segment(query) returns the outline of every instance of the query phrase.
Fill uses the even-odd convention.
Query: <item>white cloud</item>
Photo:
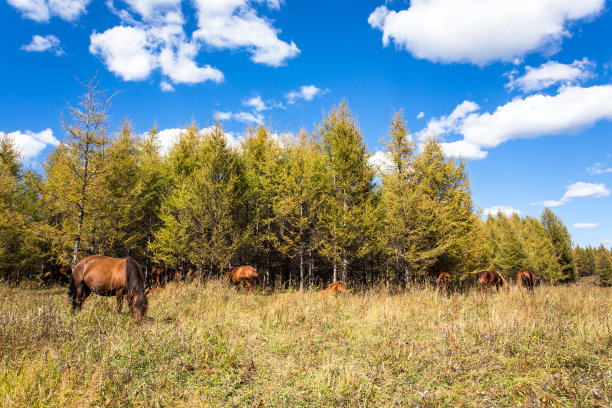
[[[42,36],[38,35],[34,35],[30,43],[22,46],[21,49],[30,52],[36,52],[53,51],[56,55],[60,56],[64,54],[64,52],[61,47],[59,39],[53,35]]]
[[[487,208],[486,207],[483,211],[483,216],[487,216],[490,215],[495,216],[500,212],[509,217],[510,216],[514,214],[522,215],[522,211],[509,206],[500,205],[498,206],[494,206]]]
[[[320,96],[324,94],[329,91],[327,89],[323,90],[313,85],[301,86],[299,90],[290,91],[290,92],[286,94],[286,98],[288,99],[288,103],[291,104],[295,103],[297,100],[302,99],[308,101],[313,100],[316,96]]]
[[[612,173],[612,168],[610,167],[606,167],[608,166],[608,162],[607,161],[602,163],[600,162],[596,162],[591,166],[586,169],[593,175],[599,175],[608,173]],[[612,156],[612,155],[608,155],[609,160]]]
[[[301,52],[294,42],[287,43],[278,38],[279,30],[273,27],[271,22],[267,19],[259,16],[253,5],[262,1],[238,0],[194,0],[195,6],[198,12],[198,23],[199,29],[194,33],[194,37],[203,41],[209,46],[220,49],[245,49],[252,54],[251,60],[256,63],[273,66],[280,66],[288,59],[296,57]],[[278,9],[281,1],[275,0],[267,2],[271,9]]]
[[[496,61],[511,61],[533,51],[553,52],[557,50],[563,38],[571,36],[567,27],[574,21],[595,16],[604,9],[605,0],[462,0],[411,0],[409,9],[398,11],[391,11],[384,5],[375,9],[367,19],[372,28],[383,31],[383,45],[388,45],[391,39],[400,48],[410,51],[415,57],[438,62],[466,62],[483,65]]]
[[[48,22],[52,16],[57,16],[66,21],[76,21],[80,15],[85,13],[90,0],[8,0],[8,3],[21,12],[24,17],[39,22]]]
[[[612,120],[612,84],[585,88],[577,87],[562,87],[554,96],[539,94],[515,99],[498,108],[492,113],[478,113],[479,106],[473,102],[466,101],[456,107],[450,115],[432,119],[424,130],[418,133],[422,137],[433,132],[438,135],[451,134],[463,135],[463,140],[441,143],[447,153],[459,154],[469,159],[482,159],[488,154],[484,149],[493,148],[509,140],[533,138],[550,135],[571,133],[590,126],[603,119]]]
[[[599,227],[599,224],[597,223],[574,223],[572,226],[575,228],[581,228],[579,229],[590,228],[594,228]]]
[[[594,183],[576,182],[576,183],[566,186],[566,191],[560,200],[546,200],[535,204],[540,204],[549,207],[554,207],[562,205],[569,202],[573,198],[580,198],[591,197],[596,198],[608,196],[610,195],[610,190],[602,183]]]
[[[175,89],[172,85],[172,84],[164,80],[163,79],[160,83],[160,89],[164,92],[174,92],[175,90]]]
[[[419,112],[416,117],[418,118],[416,119],[420,119],[424,117],[425,116],[424,112]]]
[[[45,129],[45,130],[38,132],[27,130],[23,132],[19,131],[11,132],[7,134],[14,142],[17,149],[21,154],[25,160],[31,160],[40,154],[48,145],[56,146],[60,143],[53,135],[53,131],[49,128]]]
[[[598,183],[600,184],[592,183],[578,182],[571,185],[567,186],[567,189],[562,199],[568,199],[578,197],[602,197],[610,195],[610,190],[606,188],[603,183]]]
[[[246,106],[252,107],[254,110],[258,112],[269,109],[269,108],[262,99],[260,95],[257,95],[253,97],[242,103]]]
[[[144,18],[149,19],[153,17],[158,16],[164,12],[162,11],[169,10],[173,11],[180,7],[181,0],[124,0],[130,7],[134,11],[140,14]]]
[[[506,86],[511,89],[519,88],[524,92],[529,92],[544,89],[557,84],[563,84],[567,86],[576,84],[594,76],[593,71],[596,65],[585,58],[581,61],[575,61],[571,64],[564,64],[553,61],[550,61],[536,68],[526,66],[526,73],[518,78],[514,78],[514,73],[510,73],[510,81]]]
[[[382,173],[386,173],[390,172],[393,166],[390,155],[386,152],[381,151],[377,151],[369,157],[368,162],[372,167]]]
[[[172,147],[179,139],[180,134],[185,130],[181,128],[169,128],[158,131],[156,138],[159,145],[159,149],[162,154],[166,154],[170,151]],[[240,146],[242,137],[238,137],[232,132],[224,132],[224,135],[229,146],[236,148]],[[210,132],[214,129],[213,125],[199,130],[199,134],[205,134]]]
[[[117,26],[100,33],[93,33],[90,37],[91,43],[89,49],[91,53],[101,57],[109,70],[127,81],[135,81],[147,79],[151,72],[158,64],[155,57],[149,48],[146,31],[135,27]]]
[[[251,123],[262,124],[264,120],[264,118],[262,114],[255,112],[246,112],[242,111],[238,112],[223,112],[219,111],[214,114],[222,121],[229,120],[233,120],[244,123],[249,124]]]

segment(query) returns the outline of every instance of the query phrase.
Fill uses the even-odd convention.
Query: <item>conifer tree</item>
[[[374,172],[368,163],[369,156],[359,127],[345,100],[339,106],[333,108],[318,129],[318,133],[321,137],[323,152],[327,159],[331,174],[331,193],[326,199],[323,206],[323,218],[326,230],[322,242],[322,254],[333,263],[333,279],[338,280],[338,265],[341,271],[341,279],[346,282],[349,278],[348,273],[349,264],[358,256],[364,244],[364,221],[367,217],[368,201],[372,199]]]
[[[541,223],[555,250],[556,258],[561,269],[561,273],[558,282],[574,281],[574,270],[571,237],[566,227],[560,219],[547,207],[543,211],[541,218]]]
[[[60,219],[60,234],[65,236],[58,240],[66,242],[67,234],[72,242],[71,267],[76,265],[85,238],[91,238],[91,231],[94,226],[89,220],[95,220],[101,204],[100,196],[108,165],[106,158],[106,151],[110,143],[108,111],[110,104],[110,100],[94,79],[85,85],[85,90],[77,106],[68,106],[68,117],[63,117],[62,125],[66,132],[65,141],[58,146],[44,165],[46,176],[44,191],[45,198],[50,204],[51,215]],[[91,246],[91,241],[85,243]]]
[[[599,280],[601,286],[612,286],[612,254],[601,244],[597,251],[597,257],[596,270]]]

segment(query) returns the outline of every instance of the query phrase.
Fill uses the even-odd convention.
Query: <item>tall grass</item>
[[[588,286],[537,287],[533,296],[517,290],[484,296],[476,292],[445,297],[430,289],[416,289],[392,295],[383,290],[355,293],[321,301],[314,292],[287,292],[238,294],[218,282],[170,285],[162,292],[149,296],[149,314],[154,320],[137,325],[128,313],[116,314],[114,299],[90,296],[79,314],[71,314],[65,288],[39,289],[0,287],[0,407],[91,406],[358,406],[467,406],[490,407],[517,406],[612,406],[612,290]]]

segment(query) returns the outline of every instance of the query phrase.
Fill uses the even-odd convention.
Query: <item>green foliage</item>
[[[612,253],[605,248],[602,243],[597,251],[596,264],[596,272],[599,278],[600,285],[605,286],[612,286]]]
[[[541,217],[541,223],[544,230],[551,242],[554,248],[557,260],[561,268],[561,272],[558,281],[562,282],[575,280],[574,271],[572,246],[571,237],[566,227],[560,219],[549,208],[545,208]]]

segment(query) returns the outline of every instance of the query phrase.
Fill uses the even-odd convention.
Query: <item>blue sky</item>
[[[612,246],[612,13],[606,0],[486,0],[338,1],[331,2],[276,0],[0,0],[0,51],[0,131],[11,132],[28,163],[36,168],[63,136],[59,118],[67,103],[74,103],[83,90],[75,79],[87,80],[97,74],[103,88],[122,91],[114,100],[111,112],[115,127],[127,116],[138,132],[145,132],[156,122],[166,145],[172,142],[180,127],[194,120],[201,127],[209,126],[218,114],[230,136],[238,140],[247,126],[263,122],[278,132],[297,132],[301,127],[311,131],[330,107],[346,98],[358,119],[367,144],[377,161],[385,160],[379,151],[393,112],[402,108],[415,141],[434,133],[440,137],[448,154],[467,157],[475,204],[486,212],[501,210],[538,217],[546,204],[565,221],[576,244]]]

